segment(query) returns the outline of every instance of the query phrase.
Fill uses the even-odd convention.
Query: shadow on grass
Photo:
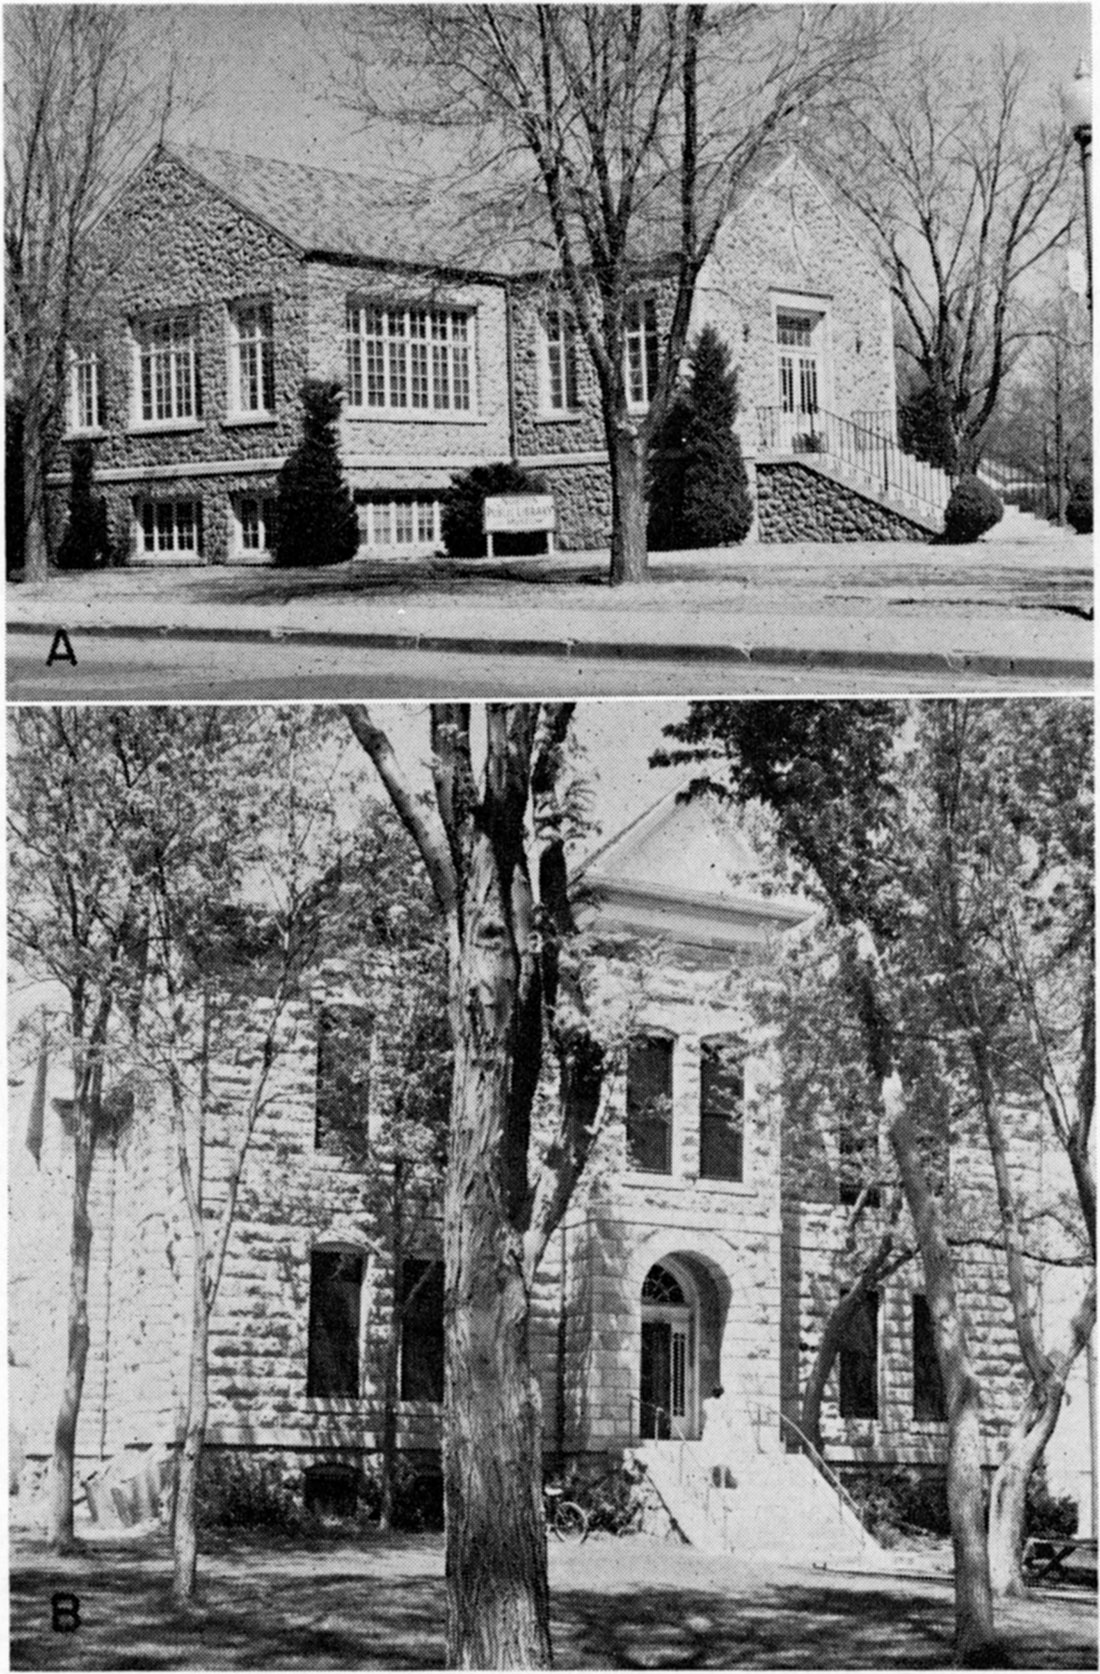
[[[352,566],[329,569],[281,571],[274,569],[257,569],[244,574],[235,571],[220,580],[214,576],[194,589],[196,597],[222,598],[228,590],[239,603],[284,603],[315,598],[413,597],[420,593],[437,594],[455,591],[464,595],[497,594],[505,590],[522,594],[523,587],[608,587],[605,567],[572,564],[567,560],[549,558],[519,563],[430,559],[354,561]]]

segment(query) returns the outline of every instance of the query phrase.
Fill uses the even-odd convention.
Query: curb
[[[641,642],[544,638],[508,638],[437,634],[330,631],[302,629],[221,628],[174,625],[152,628],[138,624],[96,624],[66,629],[70,636],[264,644],[334,645],[349,648],[452,652],[483,655],[590,657],[604,660],[675,661],[704,664],[727,663],[845,670],[863,668],[921,673],[961,673],[1091,681],[1095,670],[1090,660],[1036,656],[1013,657],[987,653],[880,651],[849,648],[820,649],[785,646]],[[22,622],[7,623],[7,633],[52,637],[58,626]]]

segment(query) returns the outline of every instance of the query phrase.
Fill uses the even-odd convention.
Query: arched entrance
[[[650,1268],[642,1285],[641,1357],[640,1395],[641,1399],[640,1434],[643,1439],[665,1439],[678,1434],[693,1438],[698,1428],[697,1346],[699,1341],[698,1294],[686,1267],[668,1258]]]

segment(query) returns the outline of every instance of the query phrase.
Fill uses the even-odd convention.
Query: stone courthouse
[[[337,380],[343,389],[340,454],[358,509],[362,554],[420,556],[440,549],[440,497],[458,471],[508,460],[542,476],[556,501],[559,544],[572,548],[600,547],[609,541],[610,485],[594,374],[581,338],[536,243],[472,238],[455,206],[399,201],[394,184],[198,148],[163,147],[150,156],[103,217],[97,247],[103,272],[95,320],[70,347],[64,442],[91,440],[116,549],[137,564],[265,563],[276,474],[301,435],[301,385],[307,376]],[[893,317],[884,270],[842,206],[806,163],[793,154],[756,171],[733,203],[699,279],[692,331],[712,322],[739,370],[741,442],[755,490],[761,540],[919,537],[940,527],[948,486],[941,474],[905,455],[896,444]],[[626,372],[631,405],[645,411],[674,290],[673,242],[655,227],[644,232],[628,319]],[[50,485],[53,540],[63,525],[67,479],[64,444]]]
[[[536,1283],[532,1348],[541,1391],[545,1454],[550,1467],[599,1472],[635,1458],[685,1532],[701,1542],[839,1551],[838,1541],[863,1539],[827,1476],[801,1449],[797,1426],[803,1385],[826,1318],[848,1281],[840,1257],[853,1194],[844,1124],[820,1122],[812,1177],[797,1166],[770,1038],[755,1019],[747,994],[784,945],[807,934],[808,905],[767,889],[749,845],[704,805],[667,798],[597,852],[584,870],[601,990],[623,1014],[623,1049],[605,1088],[604,1131]],[[401,1324],[397,1425],[399,1448],[422,1470],[438,1469],[443,1323],[439,1245],[431,1228],[397,1274],[374,1237],[364,1173],[327,1141],[325,1060],[333,1007],[357,1001],[368,1062],[371,1032],[385,1028],[385,992],[349,996],[319,982],[311,1002],[296,1004],[246,1168],[212,1329],[210,1447],[279,1461],[294,1485],[357,1479],[379,1447],[382,1352],[398,1286],[417,1293]],[[135,1115],[100,1144],[92,1201],[91,1345],[78,1438],[79,1474],[92,1477],[91,1504],[111,1511],[101,1485],[132,1483],[147,1462],[169,1456],[186,1381],[187,1239],[166,1124]],[[30,1065],[11,1093],[10,1400],[25,1484],[32,1485],[48,1461],[64,1362],[71,1167],[64,1084]],[[909,1261],[871,1295],[847,1335],[824,1397],[823,1448],[835,1469],[942,1466],[947,1433],[918,1260]],[[963,1262],[992,1465],[1023,1386],[996,1255],[976,1251]],[[703,1402],[719,1383],[740,1486],[731,1503],[708,1509],[685,1502],[685,1476],[704,1481]],[[234,1119],[254,1072],[246,1051],[214,1072],[210,1108],[225,1112],[227,1133],[209,1135],[205,1167],[215,1205]],[[1040,1168],[1039,1140],[1021,1125],[1014,1166]],[[951,1151],[970,1190],[980,1187],[981,1154]],[[1088,1483],[1061,1474],[1062,1488],[1084,1496]],[[1088,1399],[1074,1397],[1070,1427],[1083,1421]]]

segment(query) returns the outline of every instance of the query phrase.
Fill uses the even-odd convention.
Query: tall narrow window
[[[106,418],[101,356],[97,347],[86,345],[72,351],[69,361],[69,422],[71,430],[77,432],[97,431],[106,427]]]
[[[138,413],[142,423],[162,423],[198,418],[200,411],[200,387],[197,331],[194,317],[187,312],[135,322],[134,335],[137,350],[139,389]]]
[[[915,1420],[933,1422],[945,1422],[947,1417],[945,1394],[935,1343],[932,1318],[926,1296],[915,1293],[912,1300],[913,1415]]]
[[[780,404],[783,412],[808,417],[818,411],[818,352],[815,340],[816,316],[781,311],[777,316],[776,326],[779,361]]]
[[[659,367],[659,346],[656,304],[654,297],[637,296],[628,303],[626,338],[627,362],[627,384],[630,403],[637,406],[649,405],[655,391]]]
[[[274,496],[241,495],[235,498],[233,504],[236,520],[237,548],[240,556],[260,555],[268,551],[275,501]]]
[[[713,1039],[702,1042],[700,1076],[700,1177],[741,1182],[744,1176],[744,1079],[740,1048],[735,1041]]]
[[[415,1258],[402,1262],[400,1292],[402,1304],[400,1339],[400,1396],[401,1400],[442,1402],[444,1381],[443,1266],[440,1261]]]
[[[359,1348],[363,1260],[358,1254],[340,1250],[319,1250],[311,1254],[307,1383],[307,1396],[356,1399],[360,1393]]]
[[[546,375],[546,398],[548,410],[556,412],[574,410],[578,405],[577,360],[576,332],[573,320],[565,309],[550,309],[545,316],[545,335],[547,362]]]
[[[323,1008],[318,1016],[315,1124],[315,1146],[319,1149],[339,1148],[340,1143],[358,1150],[365,1145],[368,1132],[372,1025],[371,1013],[363,1008],[346,1004]]]
[[[231,338],[231,399],[236,415],[266,415],[272,412],[275,404],[273,315],[270,303],[255,303],[238,304],[231,312],[230,324]]]
[[[664,1037],[638,1039],[629,1046],[627,1057],[627,1144],[628,1166],[637,1171],[668,1175],[672,1167],[672,1042]]]
[[[839,1411],[842,1418],[873,1419],[878,1417],[878,1293],[870,1292],[862,1297],[846,1324],[840,1350],[839,1387]]]

